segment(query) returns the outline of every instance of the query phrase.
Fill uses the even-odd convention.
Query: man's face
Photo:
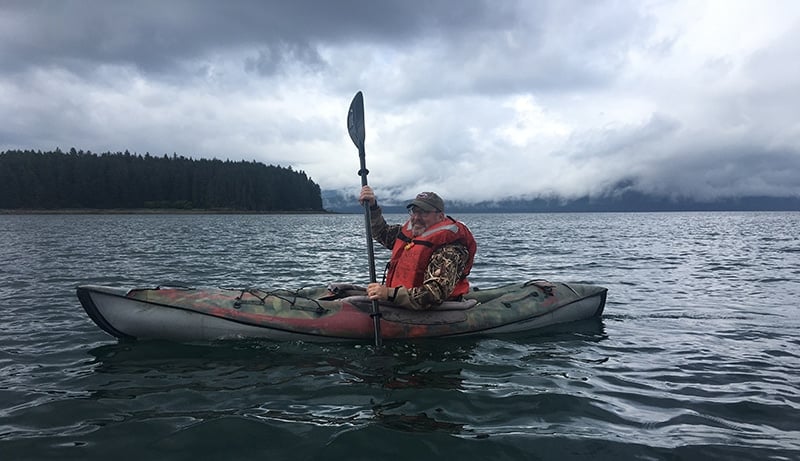
[[[412,235],[415,236],[422,234],[427,228],[439,222],[443,219],[443,213],[438,211],[426,211],[413,205],[409,210],[410,220],[412,227]]]

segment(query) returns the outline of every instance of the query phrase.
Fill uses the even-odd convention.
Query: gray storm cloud
[[[435,189],[453,199],[478,202],[512,198],[603,196],[621,187],[672,197],[798,196],[800,192],[800,127],[795,108],[799,107],[800,3],[777,0],[762,2],[623,2],[313,1],[172,1],[168,2],[46,1],[3,2],[0,12],[0,150],[76,148],[98,152],[124,150],[261,161],[305,170],[324,189],[349,190],[358,186],[357,159],[344,127],[349,98],[359,89],[365,92],[370,182],[385,196],[407,197],[421,189]]]

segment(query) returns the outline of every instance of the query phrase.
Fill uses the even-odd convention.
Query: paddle
[[[368,185],[367,179],[368,171],[366,167],[365,152],[365,130],[363,96],[360,90],[354,97],[349,108],[347,122],[349,135],[358,149],[360,161],[360,169],[358,173],[361,177],[362,187]],[[364,208],[367,247],[368,253],[370,277],[370,283],[377,283],[375,265],[373,241],[371,229],[370,203],[365,201],[363,204]],[[375,343],[376,347],[380,347],[382,342],[380,327],[380,312],[379,305],[377,300],[373,300],[371,317],[374,323]]]

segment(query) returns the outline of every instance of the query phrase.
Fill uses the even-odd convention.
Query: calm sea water
[[[142,215],[120,216],[0,216],[0,460],[199,459],[408,459],[553,460],[656,459],[800,459],[800,213],[595,214],[463,215],[481,244],[472,282],[483,287],[535,278],[595,283],[609,287],[609,301],[603,319],[512,337],[395,343],[376,351],[370,344],[323,345],[256,341],[185,345],[156,342],[120,343],[97,328],[84,313],[74,294],[77,284],[299,287],[336,281],[364,283],[368,276],[362,216],[321,216]],[[389,253],[376,247],[380,268]]]

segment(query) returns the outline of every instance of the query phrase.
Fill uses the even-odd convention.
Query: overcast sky
[[[407,198],[422,190],[435,190],[448,200],[477,201],[511,198],[601,196],[620,181],[640,191],[704,198],[750,195],[800,196],[800,1],[537,0],[353,0],[221,1],[171,0],[138,1],[0,0],[0,150],[16,149],[116,151],[255,161],[301,169],[323,188],[355,192],[360,186],[357,152],[346,131],[347,109],[355,92],[364,91],[368,177],[383,202]]]

